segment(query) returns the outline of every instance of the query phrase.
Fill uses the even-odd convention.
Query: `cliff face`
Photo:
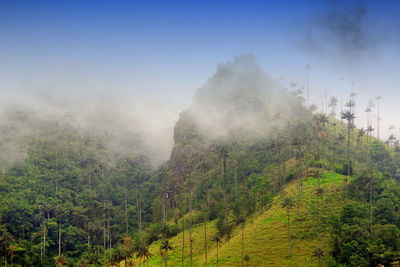
[[[207,81],[205,85],[196,91],[191,105],[188,110],[182,112],[174,130],[174,145],[171,156],[171,167],[176,177],[182,177],[186,170],[198,161],[202,154],[213,144],[220,142],[229,142],[233,140],[265,137],[269,135],[282,121],[272,119],[278,113],[287,115],[282,117],[290,118],[289,114],[293,112],[291,103],[294,97],[267,75],[256,62],[253,55],[243,55],[235,58],[234,62],[229,62],[219,65],[215,74]]]

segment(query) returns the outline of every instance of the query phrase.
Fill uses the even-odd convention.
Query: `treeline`
[[[162,239],[159,250],[164,266],[168,265],[168,251],[175,249],[169,238],[182,231],[182,264],[193,263],[192,250],[193,242],[192,229],[195,224],[204,224],[204,259],[207,264],[207,222],[216,220],[217,235],[212,237],[217,248],[229,241],[234,227],[241,227],[243,244],[243,230],[249,218],[269,207],[273,196],[280,195],[288,214],[288,252],[290,256],[290,211],[302,204],[303,179],[311,176],[318,180],[317,194],[319,203],[317,207],[322,210],[324,192],[320,182],[324,180],[326,171],[347,175],[346,190],[341,193],[354,201],[345,206],[340,216],[332,219],[334,241],[331,250],[327,249],[319,232],[319,243],[315,254],[322,260],[329,253],[337,263],[362,266],[392,262],[399,254],[398,239],[398,183],[388,177],[400,179],[400,146],[392,134],[386,143],[371,136],[374,130],[369,118],[367,130],[355,128],[355,95],[351,96],[344,111],[338,117],[336,97],[330,100],[331,111],[316,112],[316,106],[306,106],[300,88],[282,93],[289,102],[284,106],[265,114],[265,107],[257,111],[257,123],[264,118],[265,127],[256,127],[262,132],[250,137],[238,131],[233,131],[219,139],[209,139],[203,129],[199,130],[191,113],[183,113],[175,128],[175,143],[171,159],[157,168],[151,168],[150,161],[143,151],[139,137],[127,138],[115,131],[111,135],[106,131],[85,131],[62,122],[33,120],[23,114],[18,115],[30,125],[35,125],[34,130],[13,140],[11,129],[1,131],[25,150],[26,156],[10,165],[8,160],[3,160],[0,187],[0,258],[7,264],[26,266],[101,265],[114,265],[125,259],[126,265],[146,261],[152,256],[148,247],[153,241]],[[285,184],[296,180],[297,192],[295,199],[286,197]],[[242,262],[251,261],[251,255],[246,254],[242,245],[241,256]],[[113,145],[122,144],[123,149],[116,149],[109,144],[111,138]],[[189,235],[189,244],[185,244],[184,235]],[[184,247],[189,247],[189,255],[185,254]],[[242,111],[242,106],[229,116]],[[368,105],[368,117],[372,106]],[[8,138],[2,138],[2,146]]]
[[[3,166],[0,185],[0,222],[0,253],[4,263],[26,266],[51,266],[69,263],[75,265],[79,263],[96,264],[114,263],[120,261],[120,256],[116,255],[120,246],[119,241],[125,239],[140,248],[158,238],[159,232],[156,228],[150,228],[149,223],[153,221],[153,215],[151,209],[153,196],[157,194],[159,184],[157,180],[151,179],[149,158],[137,152],[141,143],[125,143],[127,150],[131,149],[132,153],[119,152],[109,148],[104,136],[95,133],[88,135],[69,125],[55,122],[42,121],[30,133],[17,140],[21,146],[26,148],[26,158],[7,169]],[[129,236],[137,236],[136,241],[130,240]]]

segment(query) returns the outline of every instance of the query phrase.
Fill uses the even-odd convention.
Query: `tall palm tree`
[[[135,243],[134,249],[136,253],[136,257],[139,259],[139,264],[146,262],[148,263],[149,258],[153,257],[152,256],[151,252],[150,254],[148,243],[147,245],[143,240],[139,238]]]
[[[350,177],[350,169],[351,171],[350,162],[350,151],[351,133],[352,121],[356,118],[354,113],[352,113],[350,109],[348,110],[343,112],[341,118],[347,120],[348,135],[347,150],[347,158],[348,164],[347,177],[346,184],[349,179]]]
[[[173,250],[174,248],[169,240],[163,240],[160,246],[160,252],[163,259],[164,264],[165,262],[165,267],[167,267],[168,266],[167,261],[168,255],[168,251]]]
[[[234,207],[233,210],[234,220],[237,225],[241,224],[241,263],[243,267],[244,261],[244,232],[245,218],[246,220],[245,215],[243,211],[243,205],[237,202]]]
[[[314,249],[313,256],[318,257],[319,265],[319,267],[323,266],[323,264],[321,260],[324,256],[325,255],[325,251],[322,248],[318,247],[315,251]]]
[[[333,118],[337,117],[336,116],[336,108],[338,103],[338,99],[334,96],[333,96],[330,98],[329,107],[331,107],[330,117],[331,116]]]
[[[4,266],[7,266],[7,252],[9,244],[13,239],[13,236],[6,231],[0,236],[0,244],[1,242],[4,246],[5,255],[4,258]]]
[[[322,147],[322,167],[323,171],[322,175],[323,173],[322,179],[324,182],[325,176],[325,149],[327,138],[327,133],[326,131],[322,131],[320,132]]]
[[[337,189],[336,182],[336,129],[337,123],[335,122],[333,122],[332,125],[334,129],[333,139],[334,137],[333,144],[333,154],[334,152],[333,159],[333,169],[334,179],[335,193]]]
[[[315,144],[314,157],[318,164],[319,166],[319,137],[321,128],[320,125],[320,116],[318,115],[314,115],[313,120],[313,125],[315,136]]]
[[[11,264],[13,267],[13,261],[15,254],[15,250],[16,252],[17,247],[16,245],[10,244],[8,248],[9,252],[8,250],[8,253],[10,256]]]
[[[376,96],[375,98],[377,102],[377,137],[379,141],[380,138],[380,102],[381,96],[377,95],[379,96]]]
[[[295,130],[294,133],[295,137],[294,135],[293,145],[295,145],[297,149],[297,155],[296,153],[297,161],[297,200],[298,212],[300,208],[300,193],[302,188],[303,168],[302,163],[303,157],[302,146],[305,142],[305,130],[304,125],[298,125]]]
[[[222,164],[221,168],[223,183],[223,188],[224,208],[224,214],[225,234],[225,242],[227,242],[228,238],[227,228],[228,226],[228,218],[227,199],[226,195],[227,177],[227,170],[226,165],[228,154],[228,153],[227,149],[225,145],[223,145],[218,148],[219,155],[221,160],[221,164]]]
[[[305,67],[306,72],[307,76],[307,104],[308,108],[310,106],[309,103],[310,95],[309,80],[309,75],[311,68],[311,67],[308,63]]]
[[[208,208],[208,200],[207,202],[208,194],[208,185],[206,175],[206,171],[207,165],[205,161],[204,160],[200,163],[200,167],[202,171],[202,180],[203,188],[202,186],[203,206],[203,212],[204,232],[204,239],[205,259],[205,264],[207,264],[207,228]]]
[[[218,267],[219,261],[219,245],[222,241],[219,236],[216,235],[213,239],[213,240],[216,244],[217,248],[217,267]]]
[[[370,211],[369,217],[370,221],[370,231],[372,237],[373,223],[373,206],[372,202],[373,192],[374,176],[372,172],[372,171],[368,173],[369,179],[369,193]]]
[[[57,267],[61,267],[67,264],[68,264],[68,262],[66,258],[65,258],[63,254],[62,254],[58,256],[55,256],[55,262]]]
[[[396,138],[393,133],[391,133],[387,141],[390,147],[391,148],[393,149],[395,141],[396,141]]]
[[[318,196],[321,196],[321,203],[320,205],[322,210],[323,202],[323,192],[324,192],[323,188],[317,188],[317,207],[318,205]]]
[[[360,146],[362,143],[362,139],[365,134],[366,130],[365,132],[364,128],[361,128],[358,132],[357,138],[357,142]]]
[[[369,139],[372,135],[372,133],[374,130],[372,126],[371,125],[366,129],[367,135],[367,149],[368,157],[369,165],[371,165],[372,161],[371,163],[371,159],[369,144]]]
[[[294,206],[295,204],[291,197],[286,197],[283,202],[282,207],[287,209],[288,224],[288,252],[289,256],[291,255],[290,244],[290,211]]]

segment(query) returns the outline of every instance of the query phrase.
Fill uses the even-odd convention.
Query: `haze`
[[[215,71],[218,64],[232,60],[235,55],[250,53],[255,55],[258,63],[271,77],[285,87],[293,83],[305,88],[307,83],[305,65],[310,64],[310,88],[311,102],[321,107],[325,92],[346,101],[352,91],[356,93],[357,126],[366,126],[366,116],[364,111],[369,99],[374,99],[378,90],[381,96],[382,138],[387,138],[389,125],[396,125],[396,135],[400,136],[400,110],[397,103],[399,94],[400,40],[400,3],[396,1],[328,1],[257,1],[250,5],[244,1],[218,3],[203,1],[196,3],[179,2],[69,1],[64,3],[49,1],[1,1],[0,6],[0,70],[1,110],[6,110],[10,106],[56,114],[74,111],[81,115],[100,108],[123,114],[123,122],[143,134],[155,153],[157,162],[167,159],[171,150],[173,128],[180,112],[188,108],[197,88],[202,87]]]

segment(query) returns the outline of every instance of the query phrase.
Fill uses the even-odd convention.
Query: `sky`
[[[310,63],[310,86],[311,102],[320,106],[325,92],[347,100],[351,92],[357,93],[358,126],[365,126],[366,116],[364,110],[369,99],[381,94],[382,135],[388,135],[386,129],[392,124],[396,126],[396,134],[400,136],[400,109],[398,102],[400,95],[400,1],[394,0],[358,1],[354,0],[206,1],[48,1],[0,0],[0,104],[5,104],[29,99],[33,95],[44,92],[62,96],[72,96],[79,99],[88,99],[95,95],[112,98],[126,105],[150,105],[149,109],[159,111],[151,114],[165,120],[165,114],[175,114],[167,118],[171,125],[177,120],[179,112],[188,107],[196,89],[202,86],[215,71],[218,64],[231,60],[236,55],[251,53],[255,55],[258,62],[269,75],[287,85],[294,82],[303,87],[307,86],[305,65]]]

